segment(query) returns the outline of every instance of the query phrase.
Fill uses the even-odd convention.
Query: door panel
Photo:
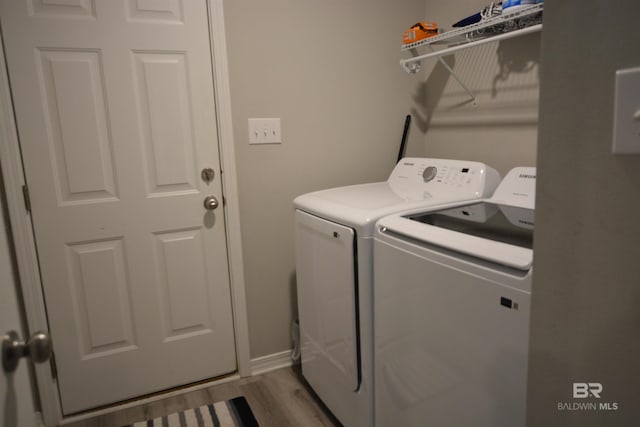
[[[132,319],[132,313],[129,295],[130,284],[124,269],[125,263],[121,239],[86,243],[67,246],[67,267],[70,272],[71,295],[75,319],[75,324],[79,326],[78,344],[81,349],[82,358],[96,357],[107,351],[111,352],[131,350],[135,344]]]
[[[167,0],[163,1],[153,0],[128,0],[128,17],[130,21],[135,21],[151,23],[168,23],[179,24],[183,23],[182,1],[178,0]]]
[[[188,79],[185,54],[152,53],[136,52],[134,58],[136,72],[137,102],[146,160],[145,169],[150,192],[154,195],[170,191],[192,191],[196,189],[197,174],[195,168],[195,152],[193,142],[190,103],[188,96]]]
[[[64,414],[72,413],[231,372],[236,368],[223,210],[205,211],[202,200],[210,194],[222,199],[220,179],[207,184],[200,179],[199,170],[210,166],[220,177],[206,1],[100,0],[25,1],[0,0],[0,16],[27,182],[32,197],[32,214],[50,328],[55,344],[58,381]]]
[[[41,17],[55,17],[78,18],[91,18],[96,19],[94,5],[92,0],[26,0],[28,11],[30,16]]]
[[[213,327],[211,316],[208,310],[210,297],[207,292],[206,279],[205,261],[202,255],[204,251],[200,230],[189,230],[185,231],[166,233],[157,236],[156,261],[157,275],[161,298],[164,309],[165,340],[173,340],[182,339],[192,335],[210,332]]]
[[[60,205],[70,202],[100,199],[113,199],[116,195],[112,153],[112,143],[107,127],[108,123],[102,62],[99,52],[93,51],[78,51],[74,52],[38,49],[38,66],[39,70],[41,89],[46,107],[46,125],[50,128],[49,141],[57,193]]]

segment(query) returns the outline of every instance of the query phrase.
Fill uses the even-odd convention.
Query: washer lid
[[[423,242],[461,253],[521,270],[530,270],[533,259],[533,210],[487,202],[478,202],[447,209],[443,209],[403,216],[395,215],[384,218],[378,223],[380,233],[391,233],[418,243]]]
[[[529,209],[486,202],[480,202],[467,205],[425,213],[407,216],[408,219],[433,226],[450,230],[478,237],[529,249],[533,249],[533,219],[534,211]]]

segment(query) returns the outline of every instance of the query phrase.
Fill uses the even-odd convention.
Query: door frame
[[[225,203],[226,229],[232,307],[238,374],[242,377],[251,376],[249,340],[238,195],[229,78],[223,8],[223,0],[206,0],[209,24],[209,34],[213,73],[214,95],[220,156],[222,185]],[[30,213],[26,210],[23,189],[25,182],[23,164],[17,131],[3,45],[3,36],[0,32],[0,164],[2,171],[13,238],[28,329],[30,333],[39,330],[49,331],[32,224]],[[33,365],[43,419],[47,426],[58,425],[63,418],[60,400],[52,365],[46,363]]]

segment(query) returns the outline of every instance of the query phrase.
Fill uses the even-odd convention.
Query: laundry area
[[[640,265],[637,260],[640,243],[640,119],[640,5],[630,1],[536,0],[271,0],[31,0],[23,2],[0,0],[0,173],[2,301],[3,375],[0,385],[0,424],[19,427],[115,425],[216,425],[216,419],[248,426],[443,427],[635,426],[640,416],[635,378],[640,378]]]
[[[408,79],[419,79],[417,102],[406,117],[394,169],[385,181],[332,188],[304,194],[295,199],[296,273],[302,376],[333,415],[345,426],[525,426],[532,274],[538,114],[540,43],[544,5],[532,3],[525,6],[490,5],[444,30],[437,24],[452,17],[450,5],[428,8],[439,19],[415,24],[404,32],[400,64]]]
[[[540,151],[540,92],[544,91],[542,75],[552,79],[551,65],[545,74],[541,45],[546,29],[547,12],[543,2],[509,2],[486,5],[464,18],[470,3],[428,2],[428,17],[405,30],[400,65],[410,78],[419,77],[411,113],[406,119],[396,166],[386,180],[330,188],[304,194],[295,198],[296,276],[302,376],[330,412],[345,426],[521,426],[552,423],[555,415],[567,421],[572,416],[591,426],[610,417],[628,420],[610,404],[589,406],[594,412],[550,413],[540,407],[551,398],[540,390],[550,385],[547,361],[538,352],[547,336],[537,325],[548,322],[545,298],[536,299],[536,259],[547,260],[554,244],[537,243],[538,200],[550,209],[548,197],[536,195],[537,179],[546,172],[539,168],[540,160],[553,163],[549,153],[562,151],[563,140]],[[498,179],[483,182],[486,187],[472,196],[460,190],[468,181],[463,174],[481,170],[490,177],[492,170]],[[597,396],[601,382],[586,383],[570,380],[566,399]],[[606,156],[622,156],[634,153],[612,143]],[[435,183],[447,184],[448,200],[439,201]],[[562,294],[562,281],[559,277],[545,296]],[[623,79],[638,70],[617,71]],[[561,400],[553,410],[572,408]],[[397,185],[398,176],[408,178],[400,189]],[[555,185],[564,185],[543,180],[543,189]],[[464,161],[485,163],[465,168]],[[456,23],[444,29],[439,26],[443,22]],[[408,122],[412,137],[406,139]]]

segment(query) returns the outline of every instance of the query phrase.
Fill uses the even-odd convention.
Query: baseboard
[[[290,366],[292,365],[291,354],[291,350],[288,350],[281,352],[259,357],[251,360],[251,370],[252,376],[261,374],[281,368]]]

